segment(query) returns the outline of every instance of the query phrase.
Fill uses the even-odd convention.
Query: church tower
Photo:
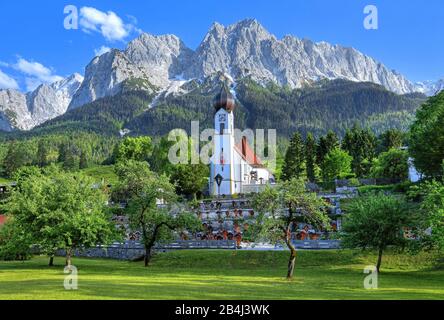
[[[235,101],[226,83],[224,83],[220,92],[214,99],[215,114],[214,119],[215,130],[214,135],[214,151],[211,163],[210,185],[211,187],[210,191],[212,195],[230,195],[236,192],[234,173],[234,149],[235,145],[234,132],[234,115]]]

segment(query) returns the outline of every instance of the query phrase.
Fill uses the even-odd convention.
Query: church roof
[[[228,87],[226,83],[223,83],[221,90],[216,96],[213,101],[214,107],[216,112],[223,108],[224,109],[229,112],[233,111],[235,107],[235,100]]]
[[[264,167],[261,160],[255,153],[251,147],[249,145],[245,138],[243,138],[241,142],[239,144],[235,145],[234,149],[237,151],[248,164],[254,167]]]

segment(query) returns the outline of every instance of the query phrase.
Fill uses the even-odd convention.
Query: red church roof
[[[257,167],[264,167],[261,160],[255,153],[251,147],[249,145],[245,137],[244,136],[240,144],[235,145],[235,149],[249,165]]]

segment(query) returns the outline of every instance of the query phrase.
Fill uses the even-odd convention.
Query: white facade
[[[234,133],[234,112],[225,108],[220,108],[215,114],[214,120],[215,132],[213,139],[214,147],[214,152],[211,160],[210,173],[210,182],[209,184],[210,194],[215,196],[222,195],[230,195],[244,193],[244,186],[248,186],[261,184],[274,183],[274,178],[270,171],[260,164],[253,151],[248,145],[245,138],[240,144],[236,145]],[[222,177],[220,187],[216,181],[216,176]]]

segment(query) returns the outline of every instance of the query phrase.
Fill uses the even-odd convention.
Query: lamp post
[[[223,177],[219,174],[218,173],[215,177],[215,180],[218,186],[218,196],[220,199],[220,187],[223,180]]]

